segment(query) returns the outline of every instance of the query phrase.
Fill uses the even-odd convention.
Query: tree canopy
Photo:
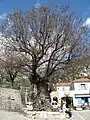
[[[3,23],[1,27],[1,30],[2,34],[6,39],[6,47],[7,47],[9,51],[15,51],[24,56],[25,58],[25,65],[30,74],[30,82],[35,85],[36,85],[37,91],[37,95],[39,95],[42,93],[48,95],[48,86],[50,78],[52,75],[56,74],[56,72],[61,70],[73,59],[79,58],[84,54],[79,54],[81,47],[83,43],[82,41],[85,40],[86,37],[88,33],[88,30],[86,26],[83,26],[81,18],[78,17],[73,13],[68,12],[68,6],[66,6],[59,8],[50,8],[46,6],[41,6],[38,8],[34,8],[30,11],[16,11],[8,15],[6,19]]]

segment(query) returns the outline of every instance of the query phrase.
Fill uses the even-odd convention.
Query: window
[[[52,102],[52,105],[54,105],[54,102]]]
[[[86,90],[86,85],[85,84],[81,84],[81,90]]]
[[[74,90],[74,86],[72,86],[74,85],[70,86],[70,90]]]
[[[63,88],[62,88],[64,92],[65,90],[64,86]]]
[[[54,101],[58,102],[58,98],[57,97],[53,97],[53,101]]]
[[[54,104],[57,105],[57,103]]]

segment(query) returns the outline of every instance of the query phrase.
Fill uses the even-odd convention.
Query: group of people
[[[66,98],[65,98],[61,100],[61,109],[63,113],[67,113],[69,116],[70,119],[72,117],[71,106],[70,105],[72,104],[68,103],[68,102]]]

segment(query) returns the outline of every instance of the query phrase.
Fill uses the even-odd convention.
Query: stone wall
[[[4,88],[0,88],[0,109],[9,110],[17,111],[21,111],[22,109],[21,96],[20,91],[19,90],[11,89]]]
[[[31,120],[65,120],[69,119],[66,117],[69,117],[64,114],[65,113],[57,112],[53,112],[39,111],[27,111],[26,116]],[[67,119],[66,119],[66,118],[67,118]]]

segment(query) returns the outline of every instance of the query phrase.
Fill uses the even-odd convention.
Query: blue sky
[[[90,24],[90,0],[0,0],[0,19],[1,21],[4,17],[5,19],[6,14],[7,14],[13,11],[14,10],[16,10],[20,8],[21,9],[26,9],[26,10],[30,9],[34,6],[38,4],[47,4],[52,6],[53,4],[62,5],[69,4],[70,6],[70,10],[75,12],[82,17],[84,18],[82,19],[85,19],[87,24]]]

